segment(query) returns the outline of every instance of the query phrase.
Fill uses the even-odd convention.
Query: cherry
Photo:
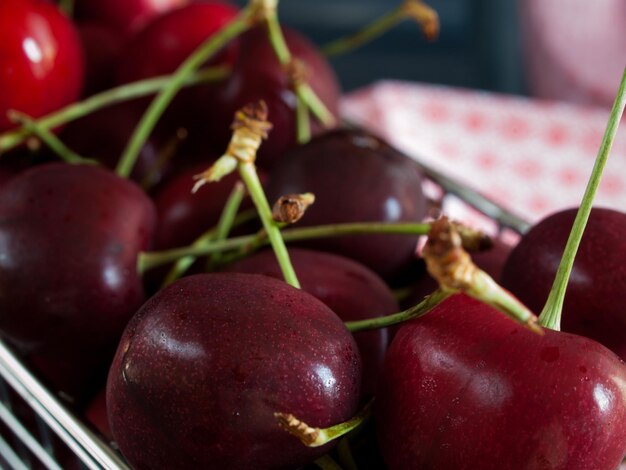
[[[68,124],[61,135],[62,139],[68,147],[84,157],[98,160],[111,169],[115,168],[128,140],[141,116],[142,109],[133,102],[129,102],[110,107],[104,108]],[[130,177],[135,181],[140,182],[158,165],[159,156],[164,145],[162,134],[157,133],[144,144],[137,162]],[[154,178],[154,182],[159,182],[166,174],[168,167],[157,171]]]
[[[77,26],[81,41],[85,54],[86,76],[83,94],[87,96],[104,90],[114,85],[114,70],[120,53],[124,45],[124,41],[117,31],[100,23],[92,22],[80,22]]]
[[[388,351],[379,390],[376,413],[379,441],[389,469],[439,468],[530,469],[615,469],[626,453],[626,366],[618,357],[598,343],[582,337],[546,329],[542,337],[512,322],[490,307],[461,294],[449,298],[421,319],[408,323],[400,329]]]
[[[39,117],[72,102],[79,96],[83,82],[84,68],[82,52],[77,32],[70,21],[51,3],[39,0],[3,0],[0,4],[0,91],[0,132],[15,126],[7,117],[7,111],[13,109],[24,113],[32,117]]]
[[[229,3],[217,1],[209,1],[187,5],[157,17],[129,40],[119,58],[116,73],[116,81],[121,84],[151,77],[173,73],[178,67],[193,51],[199,45],[238,15],[238,9]],[[192,129],[193,145],[187,145],[201,150],[207,147],[204,128],[200,136],[196,128],[200,127],[198,121],[205,122],[208,110],[207,99],[213,92],[214,84],[204,85],[185,90],[181,90],[160,121],[160,128],[165,126],[171,129],[181,126]],[[232,64],[235,60],[238,42],[234,41],[208,63],[214,65]]]
[[[267,190],[269,200],[275,200],[282,195],[296,193],[313,192],[317,199],[298,224],[306,226],[346,222],[380,221],[385,222],[419,222],[426,215],[426,202],[421,189],[421,175],[413,163],[382,140],[365,131],[341,129],[316,137],[306,145],[294,149],[286,154],[271,174]],[[309,244],[319,249],[336,252],[361,262],[385,278],[391,277],[413,260],[418,237],[399,235],[360,235],[321,239]]]
[[[626,329],[626,301],[623,294],[626,290],[626,243],[623,234],[626,229],[626,213],[604,208],[594,208],[591,212],[574,265],[564,304],[562,324],[562,330],[592,338],[600,342],[626,360],[626,339],[623,334]],[[547,297],[576,214],[576,209],[569,209],[554,214],[539,222],[526,233],[505,264],[502,281],[504,286],[538,314],[541,310]]]
[[[76,3],[76,13],[79,18],[98,22],[113,28],[119,31],[127,33],[139,30],[151,20],[168,11],[188,4],[190,0],[78,0]]]
[[[192,193],[192,189],[195,183],[194,177],[207,169],[207,163],[202,163],[182,170],[163,185],[154,197],[158,218],[154,241],[154,248],[158,250],[184,246],[191,243],[205,232],[217,224],[223,208],[234,185],[240,179],[237,174],[233,173],[225,177],[220,181],[202,186],[196,193]],[[251,206],[250,202],[247,198],[242,204],[243,208]],[[265,175],[261,175],[262,180],[266,179]]]
[[[180,279],[151,298],[131,320],[123,336],[111,368],[107,385],[107,404],[111,429],[122,453],[134,468],[295,468],[328,451],[328,446],[310,449],[280,428],[274,412],[293,413],[315,426],[326,426],[345,420],[354,413],[359,400],[360,358],[354,340],[336,315],[311,295],[267,276],[232,273],[199,274]]]
[[[156,221],[153,204],[137,186],[101,168],[85,165],[71,165],[54,163],[39,166],[15,176],[0,192],[0,328],[3,337],[24,352],[33,353],[54,364],[51,380],[55,382],[57,366],[62,375],[74,367],[74,377],[91,376],[98,365],[108,360],[128,319],[144,301],[144,294],[136,266],[139,251],[146,250]],[[63,389],[65,384],[54,384]]]
[[[120,56],[117,69],[117,82],[124,83],[174,72],[177,68],[197,46],[233,19],[238,14],[238,9],[230,4],[218,1],[206,1],[206,2],[191,4],[171,11],[156,18],[129,40]],[[222,54],[214,58],[210,63],[235,63],[236,43],[231,43]]]
[[[344,257],[327,253],[295,248],[290,248],[289,252],[290,258],[303,289],[314,296],[328,306],[344,321],[358,320],[392,314],[399,311],[398,305],[391,291],[376,274],[361,264]],[[355,337],[363,362],[363,392],[367,395],[373,395],[388,343],[388,333],[386,328],[372,331],[356,333]],[[282,279],[282,273],[272,250],[267,250],[235,263],[226,269],[232,272],[255,273]]]
[[[84,413],[85,418],[94,426],[107,441],[113,441],[113,437],[110,428],[108,420],[106,404],[106,389],[103,388],[95,395],[87,407]]]
[[[228,81],[217,87],[211,106],[212,111],[209,124],[210,134],[216,136],[218,148],[223,149],[230,138],[231,132],[229,126],[236,111],[247,104],[261,100],[265,101],[269,111],[268,115],[273,127],[268,139],[262,145],[257,156],[259,165],[268,167],[273,166],[281,155],[296,144],[296,98],[284,67],[279,62],[267,36],[267,32],[262,26],[245,33],[240,39],[240,52],[233,73]],[[283,27],[283,32],[288,47],[293,57],[301,61],[305,69],[305,78],[321,100],[337,117],[340,94],[340,88],[332,68],[312,43],[295,31]],[[312,119],[314,133],[319,132],[323,129]]]

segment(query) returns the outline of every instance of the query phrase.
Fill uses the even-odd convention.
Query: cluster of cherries
[[[251,28],[220,51],[206,66],[230,69],[223,81],[186,88],[178,94],[143,147],[129,179],[106,168],[115,166],[149,100],[142,98],[106,107],[51,131],[72,151],[90,160],[77,164],[51,162],[52,153],[28,140],[0,157],[0,334],[54,391],[63,392],[76,409],[89,415],[134,468],[300,468],[331,452],[332,442],[309,448],[281,427],[276,414],[289,414],[316,432],[348,421],[374,396],[373,420],[344,440],[361,468],[434,468],[615,469],[626,454],[626,282],[626,213],[594,208],[573,269],[563,310],[563,333],[544,327],[542,336],[506,318],[493,307],[462,293],[450,295],[422,317],[395,327],[351,334],[343,322],[381,319],[415,304],[438,287],[415,254],[418,234],[369,233],[333,236],[329,228],[351,222],[422,223],[431,205],[422,192],[422,177],[413,162],[367,131],[341,128],[327,129],[312,118],[310,142],[298,145],[295,81],[304,80],[335,119],[341,90],[331,68],[317,48],[294,30],[283,29],[286,45],[300,64],[296,79],[280,62],[264,25]],[[173,73],[201,43],[238,18],[239,8],[221,1],[155,0],[76,0],[74,21],[46,0],[1,0],[0,5],[0,133],[0,139],[19,130],[14,111],[33,120],[112,87]],[[195,178],[227,147],[234,113],[248,102],[265,101],[273,126],[256,159],[268,199],[311,192],[316,200],[295,227],[318,227],[323,236],[300,242],[288,252],[302,289],[287,284],[272,250],[251,253],[265,240],[254,216],[233,227],[234,239],[252,241],[207,261],[198,258],[187,276],[161,288],[167,268],[141,269],[142,261],[162,251],[189,245],[221,221],[238,179],[234,173],[191,194]],[[535,225],[514,249],[497,241],[495,249],[476,258],[476,262],[538,314],[546,301],[577,211],[568,209]],[[401,307],[391,288],[411,286]],[[241,205],[241,216],[253,205],[247,198]]]

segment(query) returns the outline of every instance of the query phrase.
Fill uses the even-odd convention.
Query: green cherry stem
[[[298,140],[301,144],[309,140],[304,140],[306,135],[303,129],[306,125],[307,129],[306,133],[310,134],[309,123],[300,121],[304,118],[303,109],[298,110],[298,108],[305,108],[311,111],[316,118],[326,127],[331,127],[335,125],[336,119],[308,84],[298,76],[298,78],[290,77],[293,81],[294,90],[298,104],[297,105],[297,117],[299,120],[297,124]],[[279,61],[284,67],[288,68],[294,65],[292,62],[293,57],[290,52],[281,29],[276,12],[276,7],[268,8],[268,12],[265,19],[267,26],[268,36],[271,44]],[[296,69],[298,67],[292,67],[291,74],[299,75]],[[308,114],[306,119],[308,122]]]
[[[310,124],[309,111],[307,106],[303,99],[299,97],[296,101],[296,120],[297,142],[301,145],[306,143],[310,140],[311,136]]]
[[[402,4],[363,28],[363,29],[354,34],[339,38],[322,47],[322,51],[326,56],[331,57],[344,54],[365,44],[381,36],[388,31],[404,20],[411,18],[420,24],[426,37],[430,40],[434,39],[438,33],[438,17],[435,11],[423,3],[419,0],[405,0]]]
[[[317,459],[313,462],[316,466],[322,470],[343,470],[341,466],[339,466],[331,456],[326,454]]]
[[[301,288],[291,261],[278,224],[273,220],[272,211],[265,195],[254,164],[258,149],[272,127],[271,123],[267,120],[268,110],[265,102],[259,101],[245,106],[236,112],[231,126],[233,133],[228,147],[223,155],[209,168],[195,177],[197,181],[193,191],[197,190],[204,184],[218,181],[224,176],[237,169],[257,210],[258,215],[262,223],[286,282],[296,288]],[[252,241],[256,235],[251,235],[247,240]],[[212,247],[220,243],[216,240]],[[221,243],[225,243],[232,240],[225,240]]]
[[[345,436],[341,439],[340,439],[337,445],[337,451],[340,463],[347,470],[358,470],[358,466],[355,461],[352,452],[350,445],[349,436]]]
[[[152,101],[137,125],[117,165],[116,172],[119,176],[127,178],[130,174],[141,149],[167,107],[181,88],[188,77],[229,42],[251,27],[253,23],[256,10],[248,6],[242,10],[237,17],[197,47],[176,70],[165,87],[161,89],[157,95]]]
[[[216,227],[215,241],[222,241],[226,239],[234,225],[235,220],[246,191],[245,187],[239,180],[234,186],[225,204]],[[222,254],[221,252],[214,252],[209,257],[207,267],[207,271],[212,271],[219,262]]]
[[[8,111],[9,119],[15,123],[20,125],[30,133],[38,138],[52,150],[57,155],[65,162],[71,164],[99,164],[94,160],[85,158],[79,155],[66,146],[59,138],[47,129],[40,126],[37,121],[22,113],[15,111]]]
[[[285,229],[282,233],[283,238],[286,242],[290,242],[346,235],[377,234],[424,235],[430,231],[430,224],[424,223],[394,223],[364,222],[362,223],[349,223]],[[150,269],[173,262],[183,257],[190,256],[198,257],[219,251],[237,250],[244,246],[252,246],[256,247],[268,244],[267,238],[257,243],[259,239],[257,233],[228,239],[218,242],[204,244],[200,246],[194,245],[155,252],[141,252],[138,259],[138,271],[142,273]]]
[[[74,0],[60,0],[58,6],[64,13],[68,18],[72,18],[73,17],[75,4]]]
[[[363,320],[344,322],[349,331],[353,333],[383,328],[399,324],[423,316],[453,293],[438,289],[427,297],[420,303],[406,310],[394,314]]]
[[[282,428],[299,439],[305,445],[309,447],[318,447],[324,445],[345,435],[363,425],[372,416],[374,400],[372,399],[354,416],[347,421],[325,428],[313,428],[302,421],[292,414],[279,412],[273,413]]]
[[[296,288],[300,288],[300,284],[298,280],[294,269],[290,260],[286,246],[277,223],[272,218],[272,212],[255,169],[254,164],[249,162],[239,164],[239,173],[247,188],[251,198],[257,209],[259,216],[276,256],[278,262],[286,282]]]
[[[594,198],[616,134],[626,102],[626,67],[623,74],[614,103],[612,107],[607,125],[594,165],[590,178],[587,185],[555,277],[552,287],[545,305],[539,317],[540,325],[555,330],[560,330],[560,321],[566,289],[579,245],[592,208]]]
[[[145,267],[141,257],[148,254],[144,253],[140,255],[139,270],[142,274],[145,270],[175,261],[174,265],[170,270],[163,283],[163,287],[167,286],[185,274],[185,273],[201,255],[183,255],[165,262],[156,264],[152,266]],[[207,231],[192,243],[189,248],[196,250],[205,250],[210,247],[215,243],[222,243],[227,240],[216,241],[217,227],[214,227]],[[242,212],[236,215],[233,222],[232,227],[237,227],[257,218],[257,212],[253,209]],[[210,251],[210,253],[224,253],[218,249]]]
[[[143,80],[119,86],[94,95],[82,101],[74,103],[35,120],[36,124],[42,129],[49,130],[80,118],[105,107],[129,100],[153,94],[164,88],[169,82],[171,76],[167,75]],[[185,87],[222,80],[228,76],[230,72],[229,67],[210,67],[194,73],[183,82]],[[22,128],[0,134],[0,153],[10,150],[23,142],[32,133]]]

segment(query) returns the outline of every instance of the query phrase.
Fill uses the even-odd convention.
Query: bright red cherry
[[[422,318],[404,325],[397,334],[388,351],[377,397],[376,419],[381,447],[389,470],[423,468],[450,469],[615,470],[626,453],[626,365],[613,353],[598,343],[583,337],[546,329],[543,336],[533,333],[508,319],[492,308],[465,295],[455,295],[442,303]]]
[[[193,4],[171,11],[155,19],[133,37],[126,45],[119,59],[117,71],[117,80],[121,83],[134,81],[150,77],[172,73],[188,56],[191,52],[205,40],[232,20],[238,14],[238,9],[234,6],[225,2],[214,1]],[[214,63],[219,62],[233,63],[235,58],[235,42],[226,48],[225,53],[210,62]]]
[[[188,4],[190,0],[77,0],[76,4],[77,16],[83,19],[87,19],[99,22],[107,25],[123,32],[128,32],[137,31],[152,19],[168,11]]]
[[[72,23],[50,2],[39,0],[1,0],[0,5],[0,132],[14,126],[7,116],[7,111],[13,109],[34,117],[38,117],[70,103],[78,97],[82,89],[84,71],[83,54],[77,33]]]

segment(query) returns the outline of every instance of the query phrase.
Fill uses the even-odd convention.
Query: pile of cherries
[[[312,227],[353,222],[422,223],[433,205],[422,193],[422,176],[412,161],[369,132],[338,127],[330,130],[311,117],[312,139],[298,144],[296,80],[304,80],[336,119],[341,90],[330,66],[316,47],[298,32],[283,27],[284,40],[299,66],[296,79],[280,61],[262,23],[229,43],[204,66],[229,68],[226,78],[180,91],[142,147],[130,178],[119,177],[113,170],[151,98],[139,98],[103,108],[51,130],[49,137],[89,160],[61,164],[42,141],[32,136],[0,155],[0,334],[53,391],[93,422],[135,468],[180,468],[277,469],[328,464],[328,455],[347,467],[405,469],[426,468],[615,469],[626,455],[626,242],[626,212],[593,209],[573,270],[563,311],[563,332],[545,328],[541,336],[504,317],[499,311],[462,293],[451,295],[423,316],[395,327],[351,334],[343,322],[380,318],[410,307],[437,288],[416,252],[418,235],[372,233],[321,237],[289,244],[289,255],[302,289],[287,285],[272,250],[261,250],[253,243],[209,259],[198,258],[185,276],[162,288],[171,264],[143,271],[140,261],[155,252],[188,246],[221,221],[238,179],[235,173],[192,192],[196,176],[227,148],[234,113],[248,103],[264,100],[273,126],[256,159],[268,200],[310,192],[316,199],[295,227]],[[75,0],[73,19],[47,0],[1,0],[0,5],[0,138],[19,131],[13,110],[32,120],[113,87],[173,73],[201,43],[237,19],[240,9],[223,1],[157,0]],[[554,214],[532,228],[514,249],[497,241],[495,250],[480,255],[476,262],[538,314],[546,301],[575,215],[575,209]],[[309,448],[280,426],[276,413],[289,413],[310,427],[324,429],[350,420],[373,398],[373,417],[333,448],[334,440]],[[263,230],[254,216],[233,227],[232,239],[262,240]],[[393,288],[407,287],[402,308]],[[254,204],[245,197],[239,213],[249,213]]]

